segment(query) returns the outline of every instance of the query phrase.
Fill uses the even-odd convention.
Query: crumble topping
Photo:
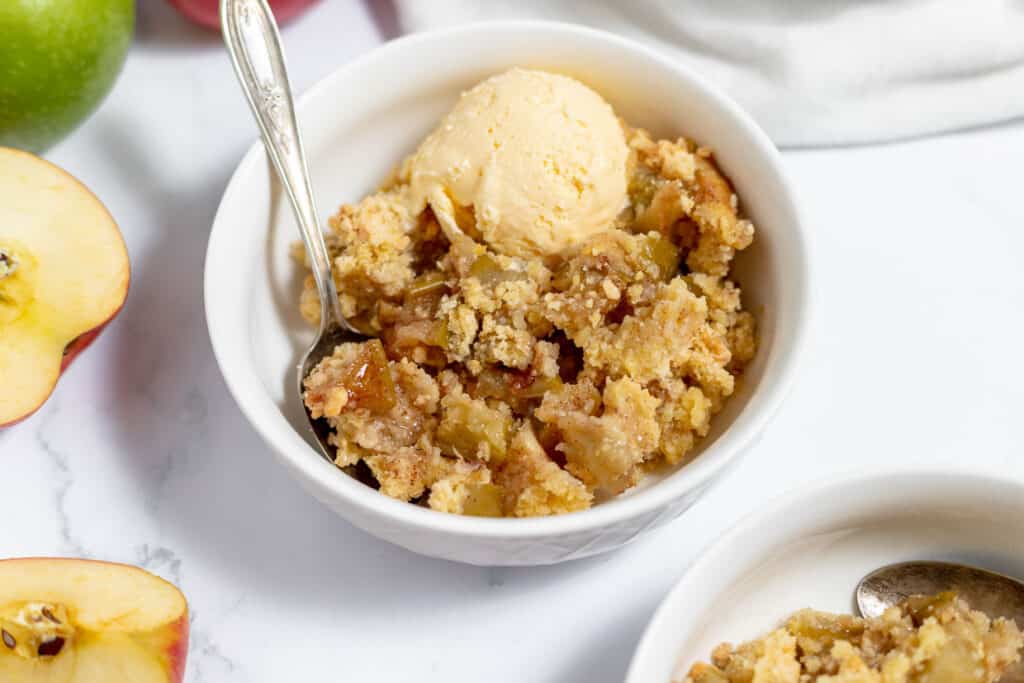
[[[874,620],[804,609],[793,614],[783,626],[764,637],[735,647],[725,642],[714,649],[710,663],[694,664],[682,683],[996,683],[1011,665],[1019,661],[1024,643],[1020,629],[1012,620],[990,618],[950,592],[932,596],[914,596]]]
[[[740,214],[740,201],[707,150],[686,139],[655,140],[643,130],[624,127],[629,148],[628,205],[609,228],[550,258],[524,258],[495,253],[480,243],[472,208],[454,210],[451,226],[443,227],[429,206],[416,215],[409,212],[409,163],[402,164],[378,192],[342,208],[330,219],[327,240],[343,310],[354,325],[376,339],[340,346],[306,378],[304,399],[312,415],[330,422],[337,466],[369,473],[384,494],[449,513],[500,516],[550,515],[576,511],[632,487],[652,466],[687,462],[758,347],[754,317],[742,307],[740,288],[728,277],[733,256],[752,242],[755,227]],[[307,276],[298,306],[311,325],[319,323],[319,304],[312,276]],[[305,253],[297,246],[292,256],[305,265]]]

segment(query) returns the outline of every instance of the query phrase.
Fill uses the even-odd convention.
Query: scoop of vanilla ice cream
[[[443,224],[454,227],[459,209],[473,207],[476,227],[483,239],[496,251],[515,256],[545,256],[557,253],[597,232],[607,230],[626,203],[627,189],[626,169],[628,150],[620,123],[610,105],[598,94],[573,78],[546,72],[516,68],[488,79],[463,94],[454,108],[422,143],[409,162],[410,196],[417,212],[429,204]]]

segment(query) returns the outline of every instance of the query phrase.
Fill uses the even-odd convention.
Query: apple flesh
[[[26,683],[181,683],[184,676],[189,626],[187,602],[179,590],[168,582],[137,567],[85,560],[32,558],[0,561],[0,681]]]
[[[0,147],[0,427],[19,421],[34,412],[50,395],[61,373],[121,309],[127,294],[130,271],[126,247],[115,222],[99,200],[74,178],[55,166],[28,153]]]

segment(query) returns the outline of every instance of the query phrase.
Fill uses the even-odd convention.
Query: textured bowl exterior
[[[706,485],[693,489],[663,506],[646,511],[634,517],[621,519],[601,526],[583,528],[576,531],[527,537],[503,538],[484,533],[457,535],[412,529],[405,525],[364,514],[333,498],[321,500],[354,525],[378,537],[417,553],[438,558],[482,566],[538,566],[585,558],[622,547],[644,534],[677,518],[696,502],[715,480],[710,480]]]
[[[806,232],[776,149],[754,122],[726,97],[682,67],[638,45],[612,35],[578,27],[540,22],[499,22],[415,35],[394,41],[339,69],[300,98],[298,112],[317,197],[352,201],[366,192],[437,122],[461,91],[490,74],[518,65],[551,69],[581,78],[608,98],[622,117],[662,135],[688,134],[715,145],[716,155],[760,229],[760,238],[736,263],[748,305],[759,314],[761,350],[694,461],[680,469],[650,479],[636,489],[586,511],[551,518],[490,519],[448,515],[389,499],[348,477],[323,460],[304,438],[302,404],[284,388],[310,336],[295,313],[294,269],[283,255],[298,233],[260,144],[255,144],[238,167],[224,195],[210,236],[205,273],[206,314],[213,348],[226,383],[241,410],[281,462],[308,491],[358,528],[418,553],[481,565],[538,565],[565,561],[611,550],[679,516],[752,447],[778,409],[793,380],[805,341],[810,310],[810,273]]]

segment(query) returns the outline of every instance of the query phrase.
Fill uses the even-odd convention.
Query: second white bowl
[[[690,568],[660,606],[639,645],[625,683],[666,683],[683,681],[690,666],[697,661],[707,661],[714,646],[724,641],[739,643],[765,634],[796,610],[807,607],[846,614],[854,610],[853,590],[860,579],[872,570],[901,561],[940,560],[971,564],[1024,579],[1024,545],[1021,541],[1021,521],[1024,517],[1024,483],[960,471],[904,471],[895,473],[845,477],[795,491],[745,518],[704,553]]]

